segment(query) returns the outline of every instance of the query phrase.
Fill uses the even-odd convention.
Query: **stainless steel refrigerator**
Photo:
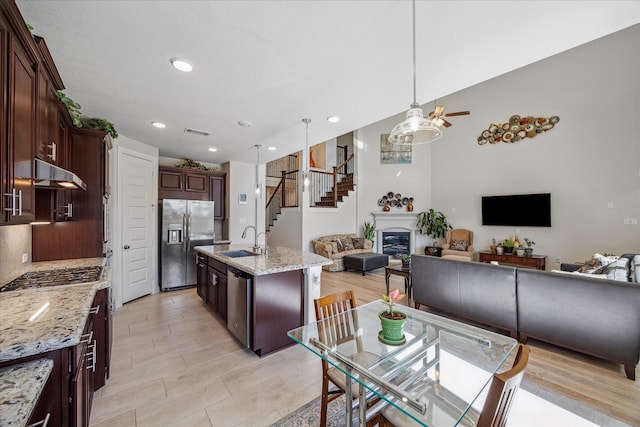
[[[159,254],[160,287],[163,291],[192,285],[196,285],[196,258],[194,250],[194,246],[212,245],[214,237],[214,201],[209,201],[162,199],[160,212],[161,220],[160,238],[161,244]]]

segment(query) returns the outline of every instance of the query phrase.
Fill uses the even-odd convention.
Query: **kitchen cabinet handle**
[[[93,330],[88,334],[82,335],[80,341],[80,343],[87,343],[91,341],[93,336]]]
[[[130,246],[128,245],[124,245],[124,249],[126,250],[130,249]]]
[[[50,413],[47,413],[44,419],[38,422],[29,425],[26,427],[47,427],[50,417]]]
[[[94,373],[95,372],[96,364],[96,340],[93,340],[93,344],[92,344],[88,346],[91,350],[91,352],[86,354],[87,359],[88,363],[90,360],[90,366],[89,364],[86,368],[87,370],[91,369]]]
[[[11,207],[7,208],[4,209],[7,211],[11,211],[11,213],[14,217],[16,214],[16,192],[15,188],[13,188],[11,193],[4,193],[5,196],[10,196],[11,198]]]
[[[55,142],[51,142],[51,144],[47,146],[47,147],[51,149],[51,154],[48,155],[49,158],[54,162],[56,162],[57,152],[57,147]]]
[[[22,196],[22,190],[19,190],[18,193],[19,202],[19,206],[18,211],[19,211],[18,215],[21,216],[22,216],[22,201],[23,197]]]
[[[71,203],[69,203],[62,208],[65,210],[64,215],[68,218],[72,218],[73,216],[73,204]]]

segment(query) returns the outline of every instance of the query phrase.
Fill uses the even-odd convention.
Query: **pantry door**
[[[145,156],[125,151],[120,153],[118,165],[118,170],[121,207],[121,225],[120,248],[122,272],[121,278],[122,304],[152,293],[155,263],[154,247],[156,201],[153,196],[154,168],[154,162]]]

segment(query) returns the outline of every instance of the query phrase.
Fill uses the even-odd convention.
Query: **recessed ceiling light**
[[[170,61],[173,66],[177,69],[184,72],[191,72],[193,68],[193,67],[188,61],[178,58],[172,58]]]
[[[212,152],[216,152],[218,149],[214,147],[210,147],[209,149],[208,147],[208,151]]]
[[[253,124],[251,122],[247,121],[238,121],[237,124],[242,127],[249,127]]]
[[[152,121],[151,123],[154,127],[159,128],[161,129],[166,128],[166,124],[159,122]]]
[[[272,146],[267,146],[267,149],[271,151],[275,151],[276,149],[276,147]]]
[[[328,118],[327,116],[327,121],[329,121],[331,123],[336,123],[340,121],[340,117],[336,116],[329,116]]]

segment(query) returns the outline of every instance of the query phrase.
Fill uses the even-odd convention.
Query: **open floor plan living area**
[[[212,427],[550,427],[640,427],[640,0],[477,1],[417,0],[209,0],[205,1],[1,0],[0,5],[0,353],[0,426],[111,427],[177,426]]]

